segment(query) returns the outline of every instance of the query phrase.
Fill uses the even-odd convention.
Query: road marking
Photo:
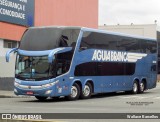
[[[151,97],[145,97],[137,96],[137,99],[147,99]]]
[[[119,97],[121,98],[128,99],[132,98],[139,99],[146,99],[153,98],[153,96],[149,96],[145,97],[141,96],[129,96],[125,97]]]
[[[131,98],[136,98],[138,96],[127,96],[125,97],[119,97],[122,98],[126,99]]]
[[[155,99],[160,99],[160,97],[154,97],[156,98],[152,98]]]
[[[119,98],[124,99],[150,99],[159,100],[160,98],[160,96],[144,96],[146,97],[140,96],[128,96],[124,97],[120,96]]]
[[[76,110],[78,114],[78,111],[81,111],[85,109],[85,112],[89,113],[87,112],[88,110],[90,114],[90,110],[91,111],[95,110],[95,108],[85,108],[87,107],[83,108],[85,107],[74,108],[68,107],[64,108],[63,106],[63,108],[57,107],[59,108],[55,108],[49,107],[51,108],[44,107],[46,108],[39,107],[35,107],[34,105],[34,111],[35,110],[39,110],[40,109],[41,110],[42,109],[46,111],[47,110],[63,110],[64,112],[64,109],[67,111],[73,110],[71,111]],[[102,111],[106,111],[106,108],[99,108],[96,110]],[[29,109],[29,111],[32,107],[33,108],[33,106],[31,107],[29,107],[23,106],[23,109]],[[0,108],[5,108],[6,110],[6,106],[2,105],[0,105]],[[11,107],[14,111],[14,108],[17,108],[17,106],[11,106]],[[113,110],[108,108],[107,108],[107,110]]]

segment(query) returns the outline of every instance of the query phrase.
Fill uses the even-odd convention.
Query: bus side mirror
[[[12,52],[16,52],[18,49],[19,48],[14,48],[12,49],[7,52],[5,58],[6,56],[6,62],[9,62],[10,56],[10,55]]]
[[[51,63],[52,63],[53,59],[54,61],[55,56],[53,55],[60,53],[67,52],[72,50],[72,47],[65,47],[61,48],[58,48],[54,49],[49,53],[48,58],[48,62]]]

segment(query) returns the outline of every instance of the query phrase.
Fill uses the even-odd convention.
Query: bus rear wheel
[[[40,101],[43,101],[47,99],[48,97],[36,96],[34,97]]]
[[[133,84],[132,91],[130,91],[134,94],[137,94],[138,92],[138,87],[139,89],[138,84],[137,80],[136,82],[135,80]]]
[[[81,98],[83,99],[87,99],[91,97],[92,91],[92,85],[90,83],[86,83],[82,92],[81,93]]]
[[[145,89],[145,83],[146,82],[142,81],[139,86],[139,93],[143,93]]]
[[[77,100],[79,98],[80,94],[80,88],[78,84],[76,83],[74,83],[71,88],[71,94],[67,97],[69,101],[70,100]]]

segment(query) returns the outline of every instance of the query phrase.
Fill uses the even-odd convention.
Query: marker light
[[[53,90],[48,90],[44,93],[46,94],[50,94],[52,91]]]
[[[14,82],[14,86],[18,87],[20,85],[16,82]]]
[[[14,91],[16,94],[18,92],[15,88]]]

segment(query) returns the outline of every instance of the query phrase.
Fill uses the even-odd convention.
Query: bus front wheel
[[[48,97],[36,96],[34,97],[40,101],[43,101],[47,99]]]
[[[77,100],[79,98],[80,94],[80,88],[78,84],[76,83],[74,83],[71,88],[71,94],[67,97],[69,101],[70,100]]]
[[[90,83],[86,83],[82,92],[81,93],[81,98],[83,99],[87,99],[91,97],[92,91],[92,85]]]

